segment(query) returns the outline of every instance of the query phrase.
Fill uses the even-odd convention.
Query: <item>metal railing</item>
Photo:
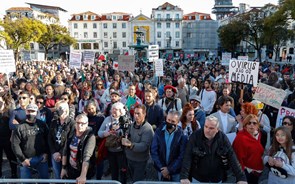
[[[180,184],[180,182],[168,182],[154,181],[138,181],[133,184]]]
[[[0,179],[0,183],[33,183],[66,183],[76,183],[76,180],[53,179]],[[87,180],[86,183],[90,183],[105,184],[121,184],[120,182],[111,180]]]

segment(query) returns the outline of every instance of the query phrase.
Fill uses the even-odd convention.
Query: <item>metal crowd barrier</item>
[[[168,182],[154,181],[138,181],[132,184],[180,184],[180,182]]]
[[[76,183],[76,180],[53,179],[0,179],[0,183],[33,183],[37,183],[35,184],[42,183]],[[117,181],[107,180],[87,180],[86,183],[90,183],[105,184],[121,184],[121,183]]]

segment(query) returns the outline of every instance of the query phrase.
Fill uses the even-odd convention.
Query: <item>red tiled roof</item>
[[[186,14],[183,16],[183,20],[196,20],[196,15],[199,15],[199,20],[212,20],[211,16],[210,15],[210,14],[203,13],[197,12],[191,12],[193,13]],[[206,18],[206,19],[204,18],[205,16]]]
[[[83,19],[83,15],[87,14],[88,16],[87,21],[97,21],[101,20],[101,16],[100,16],[97,14],[90,11],[86,11],[88,12],[85,12],[77,14],[72,14],[72,17],[69,21],[86,21]],[[94,15],[96,16],[94,20],[91,20],[91,16]],[[76,18],[76,16],[80,16],[80,19],[78,20]]]
[[[7,10],[5,11],[31,11],[34,9],[27,7],[12,7]]]

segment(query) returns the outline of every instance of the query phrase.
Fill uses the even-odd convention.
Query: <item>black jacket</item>
[[[58,152],[61,154],[62,154],[66,141],[69,137],[73,136],[75,127],[75,122],[73,119],[67,118],[62,126],[62,128],[60,137],[60,141],[59,143],[56,139],[56,135],[58,130],[58,126],[60,125],[60,120],[58,119],[54,119],[50,124],[48,139],[48,142],[51,155],[52,154],[56,152]]]
[[[224,174],[228,168],[228,166],[231,167],[238,181],[246,181],[246,178],[241,168],[234,152],[228,139],[225,134],[220,131],[217,133],[213,139],[209,141],[204,134],[204,130],[200,129],[192,134],[187,145],[182,166],[181,175],[181,179],[187,179],[191,176],[197,180],[201,182],[217,182],[222,181]],[[223,164],[224,159],[229,164]]]
[[[29,123],[25,121],[23,124],[19,124],[19,125],[15,131],[13,131],[12,140],[12,149],[15,154],[19,160],[21,162],[22,162],[26,159],[36,156],[39,156],[43,154],[48,154],[48,143],[47,139],[48,133],[48,129],[47,124],[37,119],[35,123]]]

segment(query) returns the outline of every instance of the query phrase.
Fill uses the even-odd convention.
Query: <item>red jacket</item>
[[[260,142],[261,138],[261,133],[259,133],[258,141],[252,136],[244,129],[238,133],[233,143],[233,148],[243,170],[245,169],[245,167],[256,170],[263,170],[263,162],[262,157],[264,152],[264,148]]]

